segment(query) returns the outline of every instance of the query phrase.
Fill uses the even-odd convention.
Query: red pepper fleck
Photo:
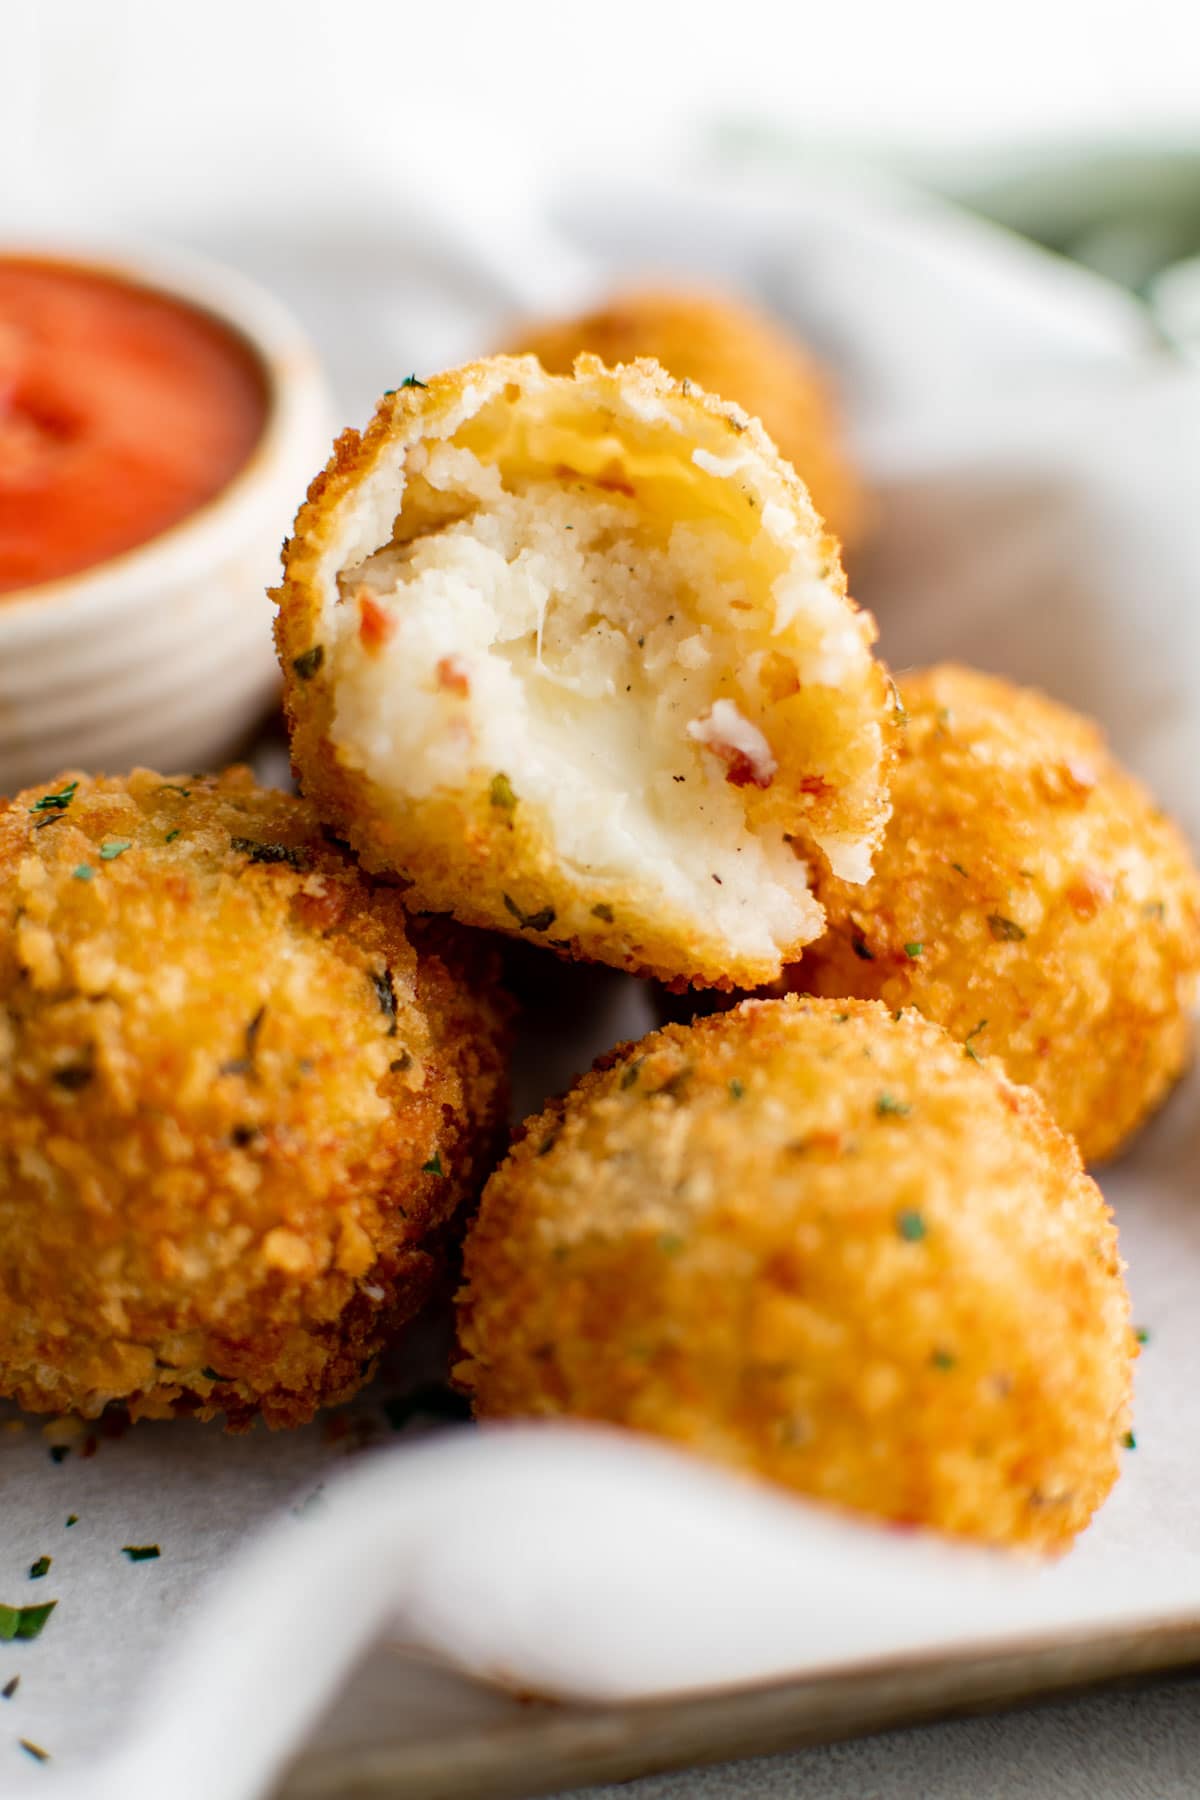
[[[393,622],[386,613],[369,594],[361,590],[358,595],[360,618],[359,636],[364,646],[370,652],[378,651],[391,635],[394,628]]]

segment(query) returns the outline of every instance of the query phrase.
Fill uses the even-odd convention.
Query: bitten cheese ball
[[[966,669],[944,665],[901,680],[908,716],[893,777],[893,816],[870,883],[852,887],[821,872],[816,888],[829,917],[828,931],[789,975],[789,985],[824,996],[878,997],[893,1009],[913,1004],[979,1055],[996,1055],[1013,1079],[1034,1086],[1090,1162],[1112,1156],[1162,1100],[1188,1060],[1200,962],[1200,881],[1180,832],[1108,752],[1096,725],[1039,694]]]
[[[619,294],[589,313],[532,323],[517,331],[507,348],[535,354],[549,372],[567,374],[580,352],[593,353],[611,367],[645,357],[656,359],[671,375],[694,382],[758,418],[784,457],[795,467],[829,529],[846,546],[862,536],[865,508],[861,486],[847,453],[830,385],[823,370],[796,338],[754,307],[721,293],[649,288]]]
[[[713,987],[769,982],[823,927],[809,888],[810,858],[821,855],[849,882],[864,880],[885,821],[892,696],[870,649],[874,626],[848,599],[838,557],[794,475],[747,415],[670,380],[649,362],[615,372],[582,357],[572,377],[547,376],[533,359],[498,357],[387,395],[364,436],[347,432],[300,514],[286,557],[277,631],[296,769],[305,792],[371,869],[403,877],[411,903],[576,956]]]
[[[569,1414],[652,1432],[821,1500],[995,1544],[1061,1550],[1086,1524],[1113,1485],[1129,1420],[1132,1337],[1113,1220],[1071,1143],[1033,1093],[967,1056],[942,1030],[910,1012],[897,1019],[881,1004],[788,999],[756,1001],[623,1047],[526,1128],[487,1187],[466,1247],[458,1374],[482,1418]]]
[[[260,1413],[272,1425],[294,1425],[359,1388],[386,1336],[419,1309],[443,1267],[439,1235],[490,1165],[504,1104],[505,1015],[489,953],[457,929],[407,922],[398,893],[371,883],[323,835],[305,802],[256,787],[248,771],[166,778],[142,769],[121,780],[67,773],[0,809],[0,1391],[30,1409],[96,1415],[110,1401],[124,1401],[134,1415],[219,1414],[238,1427]]]

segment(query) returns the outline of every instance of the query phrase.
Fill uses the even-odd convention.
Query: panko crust
[[[1200,880],[1182,835],[1141,786],[1113,760],[1096,725],[1041,694],[952,664],[901,677],[907,719],[893,776],[893,817],[870,883],[852,888],[820,870],[816,885],[830,925],[789,976],[789,986],[820,995],[877,998],[892,1008],[913,1005],[978,1051],[998,1057],[1012,1078],[1035,1088],[1090,1163],[1113,1156],[1162,1101],[1189,1060],[1200,963]]]
[[[98,1414],[109,1401],[125,1401],[134,1416],[218,1415],[237,1428],[261,1414],[271,1426],[296,1424],[361,1387],[386,1336],[421,1307],[443,1265],[439,1237],[490,1166],[504,1109],[506,1012],[490,951],[453,927],[408,924],[397,892],[371,884],[322,832],[306,802],[257,788],[247,769],[216,776],[93,778],[72,771],[5,804],[0,822],[0,1388],[28,1409]]]
[[[713,292],[651,287],[624,291],[590,312],[569,317],[525,322],[501,349],[536,355],[548,372],[568,374],[580,352],[591,352],[611,367],[651,357],[678,379],[693,381],[708,392],[734,402],[758,420],[808,488],[818,513],[843,546],[852,546],[863,537],[867,511],[863,489],[846,450],[831,383],[817,361],[793,335],[746,301]]]
[[[295,778],[322,818],[347,838],[366,869],[402,880],[410,909],[449,913],[463,923],[530,940],[568,960],[596,960],[679,987],[753,988],[777,978],[788,956],[748,961],[665,905],[655,889],[602,890],[566,864],[526,809],[497,807],[486,784],[438,791],[425,801],[394,795],[346,760],[335,736],[336,690],[324,644],[322,586],[361,485],[420,440],[449,437],[485,394],[520,393],[548,379],[533,357],[494,356],[386,393],[365,431],[343,431],[328,464],[314,479],[286,546],[275,629]],[[666,407],[697,446],[711,453],[745,451],[751,462],[758,506],[771,501],[793,514],[797,529],[819,545],[822,573],[862,648],[861,711],[856,743],[848,751],[858,772],[846,792],[830,792],[818,781],[785,797],[800,859],[822,860],[814,836],[860,838],[868,854],[881,841],[889,810],[887,782],[895,736],[896,702],[890,676],[869,653],[877,635],[874,619],[850,598],[835,539],[826,534],[802,483],[779,455],[756,419],[688,382],[677,382],[649,359],[612,371],[592,355],[576,359],[574,379],[590,388],[607,418],[634,426]],[[822,928],[812,908],[811,923],[791,954],[797,954]]]
[[[881,1004],[788,999],[742,1003],[739,1008],[623,1046],[527,1126],[487,1188],[467,1243],[459,1316],[463,1360],[455,1371],[482,1417],[573,1414],[657,1433],[828,1502],[997,1544],[1059,1551],[1084,1527],[1113,1484],[1129,1419],[1133,1341],[1113,1219],[1073,1146],[1036,1099],[912,1012],[895,1019]]]

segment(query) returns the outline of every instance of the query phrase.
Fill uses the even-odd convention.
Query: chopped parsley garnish
[[[313,678],[323,665],[325,654],[324,645],[316,644],[292,660],[292,667],[299,680],[307,681]]]
[[[612,906],[607,903],[598,903],[591,908],[592,916],[610,924],[614,922],[614,914]]]
[[[911,1104],[899,1100],[889,1093],[883,1092],[876,1099],[875,1110],[878,1117],[906,1117],[912,1112]]]
[[[734,1100],[739,1100],[743,1098],[745,1091],[744,1085],[741,1080],[735,1077],[728,1082],[729,1093]]]
[[[156,1544],[150,1545],[128,1545],[122,1546],[122,1553],[126,1555],[131,1563],[138,1563],[144,1561],[158,1559],[161,1555],[160,1547]]]
[[[51,1557],[47,1555],[41,1555],[29,1568],[29,1579],[34,1580],[44,1578],[49,1571],[52,1563]]]
[[[905,944],[904,949],[906,957],[910,960],[917,960],[921,958],[924,946],[922,942],[911,942]]]
[[[900,1211],[896,1219],[896,1229],[901,1238],[906,1242],[913,1243],[921,1241],[927,1235],[927,1228],[922,1214],[914,1209]]]
[[[987,922],[994,940],[1015,942],[1024,940],[1027,934],[1019,924],[1011,919],[997,913],[987,915]]]
[[[75,780],[58,792],[41,796],[29,810],[31,814],[50,811],[62,811],[69,805],[79,787],[79,781]]]
[[[636,1084],[639,1078],[643,1058],[637,1058],[624,1069],[621,1076],[619,1085],[622,1090],[626,1090]]]
[[[132,847],[132,840],[125,840],[115,839],[106,841],[100,848],[99,854],[102,861],[111,861],[115,860]]]
[[[394,1036],[397,1032],[397,1003],[392,974],[390,968],[385,967],[382,972],[371,971],[370,978],[380,1010],[389,1023],[388,1036]]]
[[[956,862],[952,862],[950,866],[956,872],[964,878],[968,878],[968,870],[960,863]]]
[[[559,1140],[561,1130],[560,1126],[555,1126],[548,1133],[535,1153],[535,1158],[540,1158],[548,1154]]]
[[[420,1172],[442,1177],[446,1174],[441,1161],[440,1151],[435,1151],[433,1157],[423,1164]]]
[[[175,793],[186,799],[190,798],[192,790],[184,786],[177,784],[163,783],[157,791]]]
[[[426,389],[428,384],[420,380],[413,374],[409,374],[400,384],[400,389]]]
[[[170,843],[176,839],[181,833],[179,828],[174,828],[164,836],[164,843]]]
[[[94,870],[90,865],[85,863],[77,866],[73,871],[74,878],[83,881],[90,881],[94,875]]]
[[[73,1513],[67,1516],[65,1523],[65,1528],[72,1528],[78,1521],[78,1515]]]
[[[525,914],[509,894],[504,893],[503,898],[504,904],[509,913],[516,919],[522,928],[544,933],[553,924],[556,917],[555,910],[551,907],[546,907],[532,914]]]
[[[265,1002],[258,1009],[246,1026],[244,1034],[245,1052],[243,1056],[220,1065],[220,1073],[224,1075],[254,1076],[258,1040],[265,1017],[266,1007]]]
[[[1151,1334],[1148,1328],[1140,1326],[1135,1328],[1134,1334],[1137,1343],[1142,1346],[1147,1345],[1151,1339]]]
[[[973,1028],[964,1041],[964,1054],[977,1062],[980,1060],[979,1053],[974,1047],[973,1040],[988,1027],[988,1019],[983,1019]]]
[[[0,1604],[0,1641],[9,1642],[14,1640],[31,1641],[39,1637],[58,1601],[51,1601],[39,1605],[16,1607]]]
[[[231,837],[231,847],[236,851],[246,854],[252,864],[284,864],[298,871],[305,871],[309,866],[308,853],[301,847],[291,846],[276,842],[263,842],[243,837]]]
[[[513,811],[519,802],[508,775],[501,771],[493,776],[488,790],[491,806],[504,810]]]
[[[1137,1449],[1137,1443],[1134,1431],[1130,1430],[1123,1435],[1121,1442],[1124,1449],[1131,1451]]]
[[[20,1679],[20,1675],[15,1675],[8,1681],[0,1691],[0,1697],[7,1699],[11,1699],[16,1692],[19,1685]]]
[[[50,1446],[49,1453],[52,1462],[60,1466],[70,1456],[70,1446],[63,1444],[55,1444]]]
[[[942,1371],[946,1371],[956,1366],[956,1357],[948,1351],[940,1348],[934,1350],[930,1359],[932,1366]]]
[[[50,1753],[40,1746],[28,1739],[22,1738],[18,1740],[20,1746],[31,1758],[40,1763],[44,1763],[50,1760]]]
[[[856,932],[852,940],[852,947],[856,956],[863,960],[874,961],[874,954],[867,945],[862,932]]]

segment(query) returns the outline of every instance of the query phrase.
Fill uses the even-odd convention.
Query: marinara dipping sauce
[[[0,597],[75,573],[137,547],[181,520],[215,496],[247,462],[263,431],[268,405],[265,373],[251,348],[215,318],[181,300],[80,264],[0,255]]]

